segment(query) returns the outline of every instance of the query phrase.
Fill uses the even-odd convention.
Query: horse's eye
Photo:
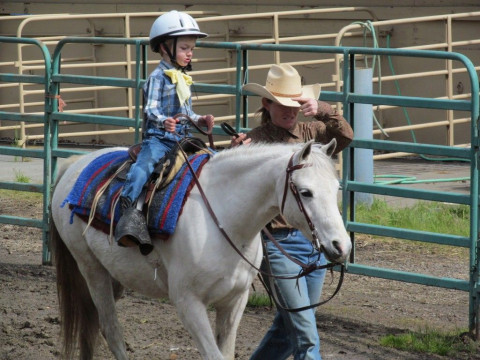
[[[303,197],[312,197],[313,195],[311,191],[307,189],[300,189],[299,192]]]

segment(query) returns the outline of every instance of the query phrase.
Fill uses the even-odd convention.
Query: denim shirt
[[[144,86],[144,112],[146,120],[146,135],[153,135],[168,136],[165,131],[163,124],[164,120],[177,114],[182,113],[191,117],[193,121],[197,122],[200,116],[195,113],[192,108],[192,100],[190,97],[181,107],[176,91],[176,85],[172,83],[170,77],[165,74],[163,70],[173,69],[173,66],[162,60],[156,68],[150,75]],[[186,135],[188,132],[188,125],[177,124],[176,131],[179,134]]]

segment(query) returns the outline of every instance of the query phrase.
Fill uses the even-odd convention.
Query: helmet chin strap
[[[184,72],[187,71],[191,71],[192,69],[191,63],[190,63],[185,66],[180,66],[176,60],[176,55],[177,37],[174,37],[173,40],[173,47],[172,45],[173,51],[173,55],[171,52],[169,48],[165,42],[163,44],[168,56],[169,56],[171,63],[178,69]]]

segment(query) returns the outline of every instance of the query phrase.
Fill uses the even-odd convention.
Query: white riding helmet
[[[156,19],[151,28],[149,38],[152,51],[159,52],[159,44],[170,38],[174,38],[182,36],[195,36],[199,38],[203,38],[209,36],[205,33],[201,32],[197,23],[193,17],[185,13],[173,10],[160,16]]]

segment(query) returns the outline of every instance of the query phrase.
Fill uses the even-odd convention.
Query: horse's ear
[[[327,156],[332,157],[334,153],[337,146],[337,142],[335,138],[333,138],[329,143],[321,146],[321,149]]]
[[[310,140],[304,144],[301,150],[299,151],[298,156],[298,163],[302,161],[305,161],[310,155],[312,148],[313,143],[314,145],[314,140]]]

